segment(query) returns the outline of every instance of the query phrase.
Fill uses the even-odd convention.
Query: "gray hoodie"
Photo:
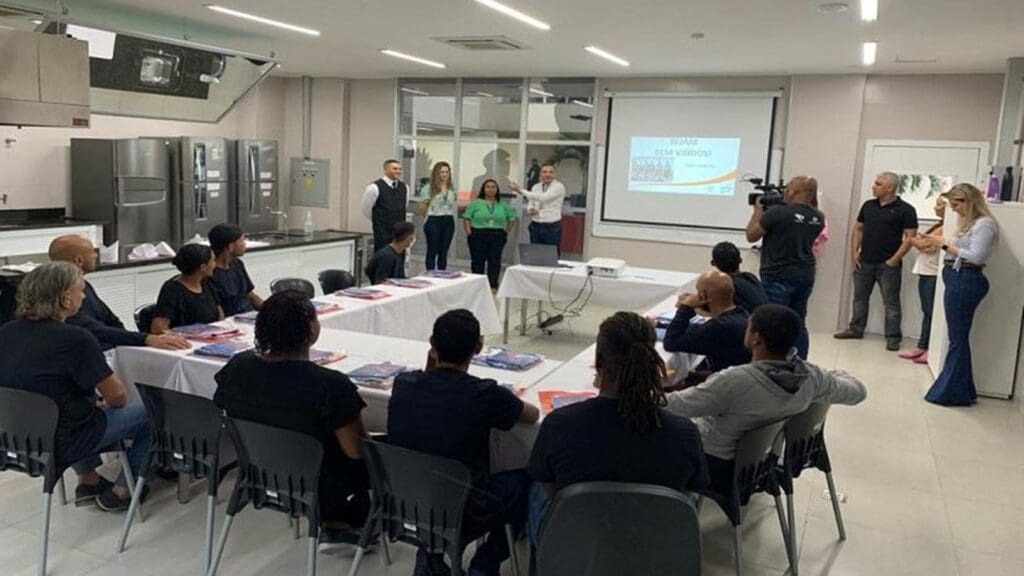
[[[700,431],[706,454],[732,461],[736,444],[742,433],[805,411],[813,403],[821,403],[855,405],[865,400],[867,392],[865,386],[853,376],[841,370],[827,371],[815,365],[797,359],[784,361],[760,361],[730,368],[716,374],[698,386],[667,395],[669,411],[693,419]]]

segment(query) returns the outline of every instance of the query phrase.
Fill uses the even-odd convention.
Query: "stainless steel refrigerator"
[[[165,140],[158,138],[111,140],[72,138],[71,143],[71,172],[72,182],[71,216],[75,218],[102,221],[104,226],[104,242],[107,245],[119,240],[122,252],[144,242],[154,243],[172,240],[169,178],[170,174],[170,161]]]
[[[279,210],[278,153],[276,140],[238,140],[233,143],[233,188],[235,196],[234,207],[237,223],[246,233],[277,230]]]
[[[219,138],[202,138],[184,137],[170,140],[170,149],[173,160],[174,185],[173,192],[172,229],[176,245],[186,242],[198,234],[205,237],[213,226],[232,220],[231,195],[229,185],[229,162],[226,140]]]

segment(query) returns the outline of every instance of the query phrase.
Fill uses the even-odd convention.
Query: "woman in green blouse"
[[[518,216],[512,207],[499,199],[499,186],[495,179],[484,180],[479,192],[478,198],[470,202],[462,216],[471,254],[471,268],[473,273],[482,274],[486,270],[492,289],[496,291],[501,268],[501,257],[509,233],[513,229]]]

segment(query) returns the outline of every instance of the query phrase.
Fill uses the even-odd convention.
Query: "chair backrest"
[[[315,297],[315,287],[311,282],[303,278],[281,278],[271,281],[270,288],[273,295],[285,291],[296,291],[304,294],[311,299]]]
[[[25,473],[32,477],[44,476],[44,491],[50,494],[58,478],[58,472],[55,460],[55,438],[59,415],[59,409],[55,401],[48,396],[23,390],[7,388],[0,388],[0,471],[13,470]]]
[[[234,455],[225,433],[220,409],[209,399],[200,396],[178,392],[158,387],[137,383],[136,385],[147,412],[151,431],[150,457],[153,465],[190,474],[199,479],[218,472],[221,465]]]
[[[353,274],[346,270],[334,269],[330,269],[319,272],[318,279],[324,294],[330,294],[342,290],[356,286],[356,280]]]
[[[783,466],[792,478],[797,478],[802,470],[811,467],[816,467],[827,473],[832,471],[824,438],[824,430],[827,414],[831,405],[823,403],[813,404],[804,412],[790,418],[787,422],[784,429],[785,446],[783,458]]]
[[[680,576],[701,574],[701,539],[697,513],[693,502],[685,495],[661,486],[606,482],[591,482],[568,486],[557,493],[550,505],[541,530],[537,561],[538,575],[543,576],[613,576],[648,574]]]
[[[381,510],[383,531],[392,540],[414,541],[436,553],[443,553],[460,544],[463,510],[473,484],[470,469],[460,462],[418,452],[366,439],[363,444],[374,497],[374,504]]]
[[[135,324],[140,332],[145,333],[149,333],[157,308],[157,304],[151,303],[139,307],[135,310],[134,315]]]
[[[778,459],[778,455],[774,449],[786,420],[781,420],[744,433],[736,444],[734,480],[735,478],[734,495],[739,505],[744,505],[748,502],[751,495],[764,487],[766,483],[774,482],[775,476],[775,469]]]
[[[225,417],[226,425],[238,451],[239,467],[239,477],[228,508],[228,514],[236,514],[250,501],[255,508],[268,508],[285,513],[292,517],[309,519],[311,530],[315,531],[319,525],[318,490],[323,454],[323,447],[318,439],[303,433],[253,422]]]

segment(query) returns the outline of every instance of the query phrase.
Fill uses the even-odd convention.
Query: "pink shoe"
[[[928,364],[928,355],[926,351],[925,353],[919,356],[913,360],[914,363],[919,364]]]
[[[914,360],[923,355],[927,353],[927,350],[919,349],[915,349],[915,350],[905,353],[899,355],[900,358],[910,360]]]

